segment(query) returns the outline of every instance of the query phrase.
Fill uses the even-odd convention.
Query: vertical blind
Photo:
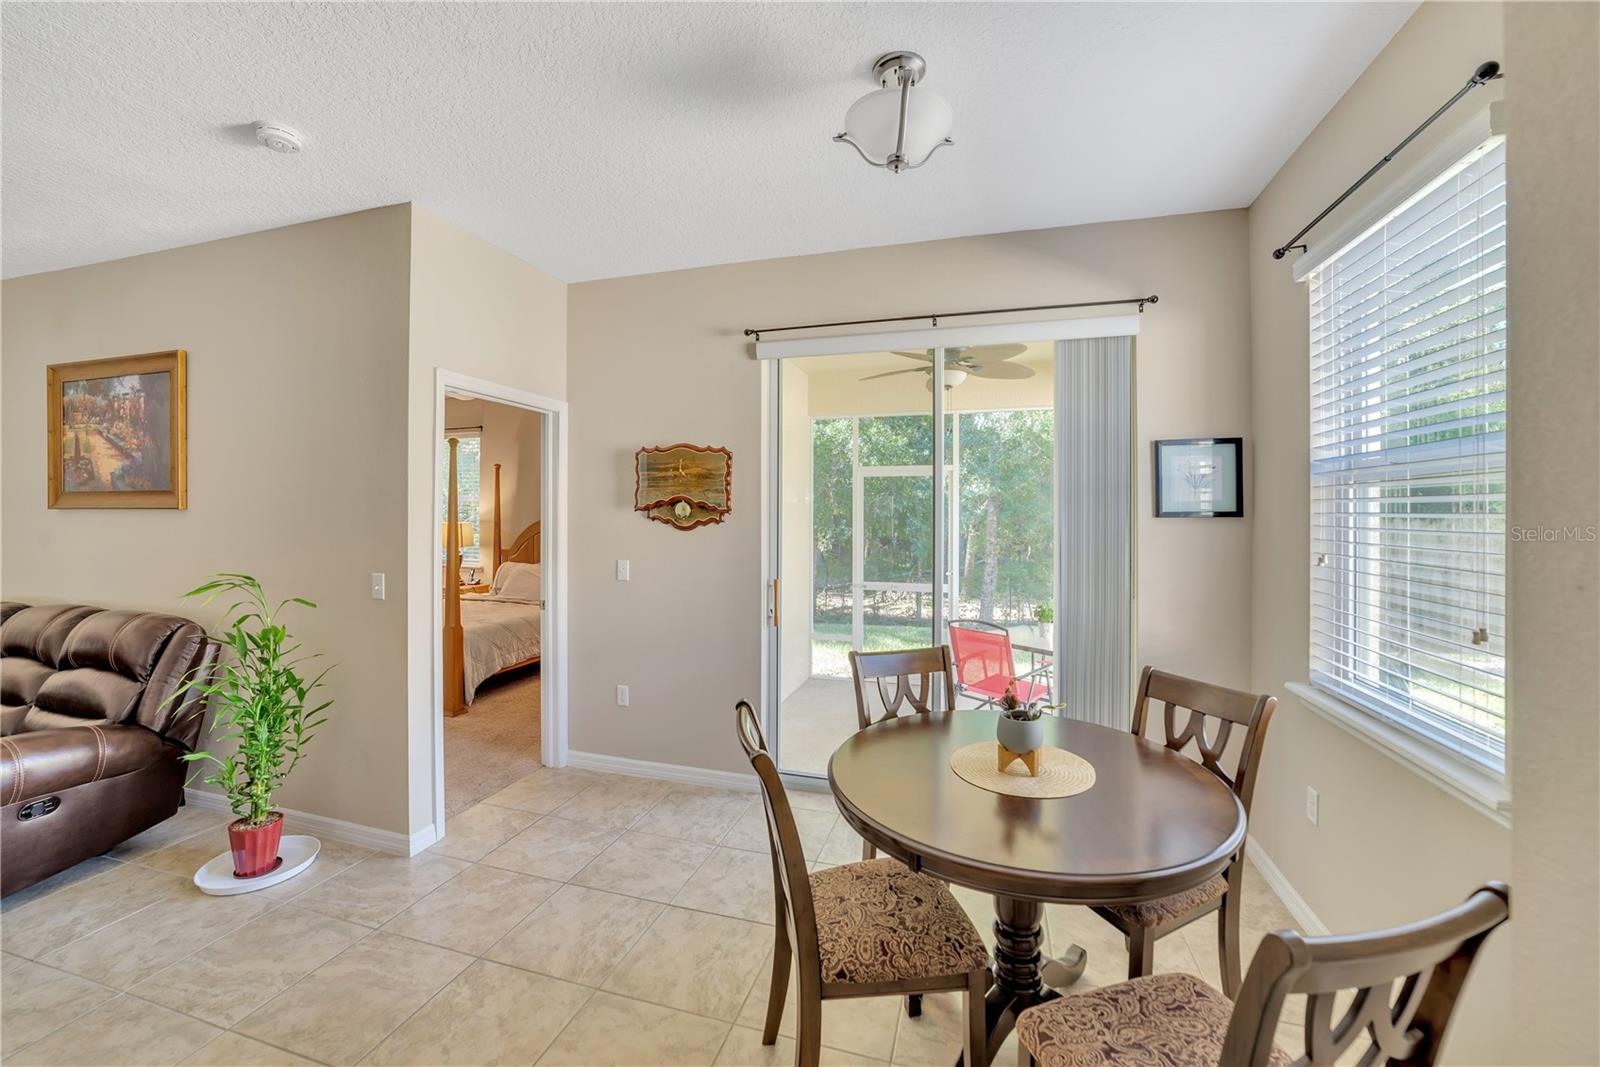
[[[1064,702],[1066,716],[1124,730],[1129,729],[1133,692],[1133,657],[1132,503],[1134,482],[1132,337],[1120,336],[1056,342],[1057,554],[1059,619],[1055,700]]]
[[[1496,770],[1504,770],[1505,692],[1506,193],[1504,139],[1496,137],[1483,143],[1310,275],[1311,679],[1314,685]]]

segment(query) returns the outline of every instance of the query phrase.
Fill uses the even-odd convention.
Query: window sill
[[[1311,711],[1504,826],[1511,826],[1510,790],[1505,779],[1447,750],[1386,723],[1352,704],[1305,683],[1289,682],[1285,687]]]

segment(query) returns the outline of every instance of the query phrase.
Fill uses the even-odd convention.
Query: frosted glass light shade
[[[898,133],[901,89],[896,86],[874,91],[861,98],[850,107],[845,117],[845,132],[873,160],[886,161],[895,151]],[[920,163],[952,131],[954,111],[945,99],[927,88],[915,87],[909,92],[904,153],[910,163]]]
[[[944,384],[947,391],[961,385],[968,377],[967,371],[947,366],[944,375]],[[926,386],[929,392],[933,391],[934,378],[931,373],[927,375]]]

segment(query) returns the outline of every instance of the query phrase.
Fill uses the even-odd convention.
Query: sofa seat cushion
[[[159,759],[175,757],[180,751],[149,730],[137,725],[90,725],[51,730],[24,732],[0,738],[0,804],[9,805],[82,784],[111,778],[140,769]]]
[[[1190,974],[1172,973],[1143,977],[1082,993],[1069,993],[1058,999],[1025,1010],[1016,1021],[1018,1041],[1042,1067],[1105,1067],[1116,1063],[1147,1067],[1217,1067],[1233,1010],[1233,1001]],[[1268,1061],[1274,1067],[1288,1067],[1292,1059],[1276,1048]]]
[[[16,732],[20,729],[25,716],[30,709],[30,704],[14,704],[0,702],[0,736],[8,736]]]
[[[982,938],[947,886],[934,878],[913,872],[897,860],[886,858],[822,869],[811,876],[823,981],[862,984],[964,974],[987,966],[988,954]]]

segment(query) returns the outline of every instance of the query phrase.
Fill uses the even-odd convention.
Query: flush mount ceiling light
[[[853,146],[867,164],[896,173],[923,166],[938,148],[955,143],[948,135],[953,123],[953,111],[945,99],[925,87],[911,92],[926,75],[926,61],[915,52],[903,51],[883,55],[873,64],[872,75],[882,87],[857,100],[846,113],[845,130],[832,139]]]

